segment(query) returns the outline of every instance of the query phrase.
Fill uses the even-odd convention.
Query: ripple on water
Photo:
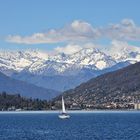
[[[61,120],[58,118],[58,114],[55,113],[51,114],[52,113],[46,114],[6,114],[0,115],[0,140],[72,140],[86,140],[113,140],[139,140],[140,138],[140,113],[129,113],[124,113],[82,113],[78,114],[74,113],[71,114],[71,118],[67,120]]]

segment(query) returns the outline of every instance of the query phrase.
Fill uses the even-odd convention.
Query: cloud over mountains
[[[14,43],[25,44],[41,44],[46,43],[44,44],[55,43],[66,42],[70,43],[75,42],[92,42],[92,41],[105,38],[106,39],[116,40],[127,41],[140,41],[140,26],[137,26],[132,19],[123,19],[120,23],[114,24],[110,24],[106,26],[102,27],[95,27],[93,26],[89,23],[84,21],[78,20],[76,20],[71,23],[66,25],[62,28],[58,29],[52,29],[47,32],[45,32],[35,33],[30,36],[10,35],[6,38],[6,41]]]
[[[53,43],[66,42],[85,41],[89,41],[98,38],[99,34],[98,30],[93,28],[89,23],[83,21],[79,21],[78,20],[74,21],[70,24],[67,25],[60,29],[52,29],[50,30],[46,33],[36,33],[30,36],[27,36],[23,37],[19,35],[14,35],[16,36],[9,35],[6,40],[9,42],[25,44],[32,44],[49,43]]]

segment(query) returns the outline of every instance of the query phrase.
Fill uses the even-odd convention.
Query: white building
[[[140,110],[140,103],[135,103],[134,105],[134,109],[139,110]]]

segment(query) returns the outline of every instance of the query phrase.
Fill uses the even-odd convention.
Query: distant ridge
[[[25,82],[13,79],[7,76],[0,72],[0,92],[6,91],[5,92],[16,94],[19,94],[25,97],[37,98],[42,99],[50,99],[55,96],[59,94],[60,93],[54,90],[47,89],[40,87],[30,84],[29,84]]]

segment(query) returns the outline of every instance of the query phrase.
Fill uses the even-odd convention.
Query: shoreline
[[[140,113],[140,110],[68,110],[67,112],[71,114],[76,113],[74,114],[83,113]],[[48,110],[36,111],[32,111],[28,110],[30,111],[0,111],[0,114],[56,114],[54,113],[58,114],[62,111],[60,110]]]

